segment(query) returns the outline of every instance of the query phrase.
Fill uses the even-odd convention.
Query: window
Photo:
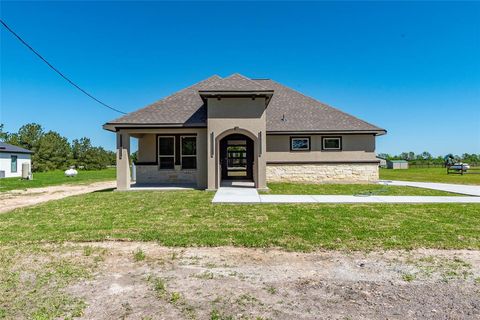
[[[173,169],[175,162],[175,137],[169,136],[170,137],[164,136],[160,136],[158,139],[158,151],[159,169]]]
[[[182,169],[196,169],[196,137],[194,136],[182,136],[181,139],[181,159]]]
[[[309,151],[310,149],[310,137],[291,137],[291,151]]]
[[[17,171],[17,158],[19,158],[15,155],[12,155],[11,158],[11,173],[16,173]]]
[[[342,142],[341,137],[322,137],[322,149],[325,150],[341,150],[342,148]]]

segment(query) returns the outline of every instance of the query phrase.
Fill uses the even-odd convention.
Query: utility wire
[[[115,108],[110,106],[107,104],[96,98],[71,80],[60,71],[56,68],[43,57],[33,48],[16,33],[1,19],[0,20],[1,24],[11,33],[24,45],[30,50],[53,70],[64,79],[80,91],[98,103],[114,111],[122,114],[126,114],[126,112],[121,111]]]

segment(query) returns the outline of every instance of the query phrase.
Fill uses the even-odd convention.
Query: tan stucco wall
[[[293,162],[297,163],[302,162],[344,162],[367,161],[376,161],[375,152],[375,136],[362,134],[354,135],[331,135],[333,136],[342,136],[342,151],[322,151],[322,137],[326,137],[329,135],[267,135],[267,162]],[[290,137],[307,136],[311,137],[311,151],[290,151]]]
[[[155,162],[156,160],[156,134],[143,134],[145,135],[141,135],[138,139],[138,147],[137,158],[139,162]]]
[[[206,128],[157,128],[153,129],[129,129],[125,130],[138,140],[138,162],[157,162],[157,138],[157,134],[163,135],[176,134],[190,134],[195,133],[197,138],[197,170],[180,170],[186,172],[173,172],[173,170],[159,170],[157,165],[145,166],[137,166],[137,182],[142,183],[171,183],[175,182],[174,176],[178,177],[178,182],[186,182],[191,183],[193,178],[197,182],[197,187],[203,189],[207,188],[207,157]],[[153,177],[147,178],[147,173]],[[157,170],[154,174],[152,170]],[[193,175],[192,171],[195,171]]]
[[[266,132],[265,109],[265,98],[259,98],[253,99],[249,97],[247,98],[223,98],[219,100],[215,98],[209,98],[207,103],[208,117],[207,123],[208,131],[207,137],[208,177],[208,189],[217,189],[220,184],[220,171],[219,158],[220,140],[227,135],[237,133],[244,134],[250,137],[254,142],[254,163],[253,170],[254,180],[257,188],[266,188]]]
[[[370,183],[378,181],[379,174],[378,164],[353,163],[346,163],[342,164],[267,164],[267,182],[291,182],[314,183]]]
[[[116,135],[116,176],[117,190],[123,191],[124,190],[129,190],[131,181],[130,162],[130,136],[127,132],[119,131]]]

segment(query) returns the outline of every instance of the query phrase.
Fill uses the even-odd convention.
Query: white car
[[[451,166],[450,165],[450,169],[463,170],[465,171],[471,168],[470,167],[468,164],[464,163],[456,163]]]

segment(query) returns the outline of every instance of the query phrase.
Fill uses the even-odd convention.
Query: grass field
[[[112,239],[155,241],[168,246],[215,246],[228,245],[254,247],[281,247],[292,250],[332,249],[359,250],[398,248],[406,249],[417,248],[480,248],[480,206],[473,204],[373,204],[345,205],[305,204],[258,205],[214,205],[210,202],[214,194],[202,191],[181,191],[153,192],[100,192],[67,198],[33,207],[20,209],[0,215],[0,244],[25,243],[49,241],[84,241]]]
[[[472,171],[473,172],[478,172],[478,174],[466,174],[462,175],[456,174],[451,174],[447,175],[445,168],[416,168],[403,170],[381,169],[380,170],[380,179],[387,180],[400,180],[407,181],[430,182],[435,182],[461,184],[480,185],[480,170]]]
[[[0,179],[0,192],[18,189],[34,188],[66,184],[76,184],[91,183],[100,181],[115,180],[115,168],[110,168],[102,170],[79,171],[78,176],[69,178],[65,176],[63,171],[54,171],[33,173],[34,180],[22,180],[19,178],[10,178]]]
[[[269,183],[268,186],[270,190],[262,193],[269,194],[277,194],[326,195],[364,195],[373,194],[377,195],[420,196],[460,196],[456,194],[442,191],[400,186],[388,186],[372,184],[311,184],[289,183]]]

